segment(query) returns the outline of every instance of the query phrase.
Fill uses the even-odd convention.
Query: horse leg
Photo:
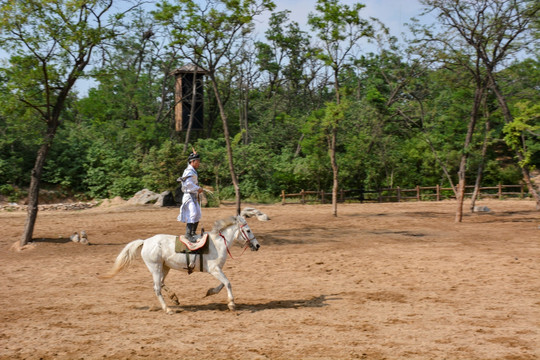
[[[172,314],[174,313],[166,304],[163,297],[161,292],[162,284],[162,280],[164,279],[163,272],[163,264],[155,264],[157,263],[150,264],[146,263],[153,277],[154,286],[154,290],[163,310],[168,314]]]
[[[207,291],[206,296],[209,296],[214,295],[220,292],[224,286],[221,282],[217,287],[213,288],[211,288]]]
[[[161,286],[163,290],[167,293],[169,298],[172,300],[175,305],[180,305],[177,295],[165,285],[164,281],[166,277],[170,270],[169,266],[163,265],[163,273],[161,281]]]
[[[236,311],[236,306],[234,302],[234,299],[230,282],[223,272],[220,268],[216,268],[209,272],[220,281],[221,285],[213,289],[208,289],[207,296],[210,292],[210,295],[214,294],[220,291],[224,286],[227,290],[228,296],[228,308],[232,311]]]

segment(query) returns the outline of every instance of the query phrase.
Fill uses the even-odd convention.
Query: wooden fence
[[[452,188],[443,188],[438,185],[431,187],[425,187],[417,186],[413,189],[390,188],[386,188],[375,190],[355,189],[338,191],[338,202],[344,202],[348,201],[355,202],[397,202],[413,200],[414,201],[427,201],[431,200],[440,201],[446,199],[456,199]],[[300,193],[287,194],[283,190],[281,195],[282,199],[282,205],[289,204],[323,203],[331,203],[332,192],[318,191],[309,191],[301,190]],[[526,196],[524,185],[506,185],[501,184],[491,187],[479,187],[478,198],[489,198],[487,197],[502,199],[509,196],[522,198]],[[466,191],[469,190],[472,192],[466,192],[465,196],[471,197],[474,186],[466,186]],[[297,198],[297,201],[287,202],[287,198]]]

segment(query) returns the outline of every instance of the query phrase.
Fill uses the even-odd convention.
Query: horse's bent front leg
[[[236,306],[234,302],[234,297],[232,292],[232,288],[230,282],[220,268],[215,268],[209,272],[220,281],[221,285],[213,289],[211,289],[207,292],[207,296],[214,294],[220,291],[224,286],[227,290],[228,296],[228,308],[232,311],[236,311]]]
[[[209,296],[214,295],[220,292],[224,286],[221,282],[217,287],[213,288],[211,288],[207,291],[206,296]]]
[[[180,305],[179,300],[176,294],[171,290],[164,284],[162,284],[161,288],[166,292],[171,300],[172,301],[173,301],[175,305]]]

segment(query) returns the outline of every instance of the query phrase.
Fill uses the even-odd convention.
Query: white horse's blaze
[[[166,304],[161,292],[164,287],[164,281],[170,269],[183,270],[187,267],[185,254],[175,252],[175,235],[159,234],[145,240],[135,240],[126,245],[117,258],[110,272],[101,278],[110,278],[130,264],[135,258],[137,249],[142,246],[141,256],[153,277],[154,290],[163,310],[170,314],[174,313]],[[245,247],[249,246],[252,251],[256,251],[261,247],[243,216],[238,216],[216,221],[214,228],[209,234],[209,253],[203,256],[203,271],[212,274],[220,283],[217,287],[208,289],[206,296],[217,294],[225,287],[228,295],[228,306],[232,311],[236,308],[230,282],[225,275],[222,270],[227,258],[231,244],[236,239],[243,242]],[[190,265],[196,260],[195,271],[199,271],[201,256],[190,255]]]

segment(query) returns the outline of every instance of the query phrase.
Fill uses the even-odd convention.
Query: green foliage
[[[503,131],[505,134],[504,139],[508,146],[513,149],[518,151],[522,156],[522,160],[518,163],[522,167],[530,167],[534,169],[535,164],[531,162],[534,155],[540,152],[540,141],[537,140],[540,138],[540,104],[532,104],[529,102],[519,102],[515,104],[516,115],[512,122],[505,125]]]
[[[198,171],[199,175],[199,182],[204,185],[211,185],[212,183],[219,195],[223,187],[230,185],[231,181],[229,175],[225,145],[224,139],[199,139],[195,145],[197,152],[201,154],[202,158],[200,167]]]
[[[356,3],[351,6],[344,4],[340,4],[338,0],[318,0],[315,8],[318,13],[311,13],[308,18],[308,23],[325,45],[323,50],[318,52],[317,56],[328,66],[332,67],[335,70],[339,70],[348,55],[362,37],[372,36],[373,29],[370,24],[359,16],[360,10],[366,6],[360,3]]]
[[[109,9],[102,1],[93,0],[84,2],[60,0],[54,1],[30,1],[4,1],[0,3],[0,47],[9,50],[12,55],[9,60],[10,65],[7,69],[7,85],[10,89],[10,93],[15,95],[34,115],[49,123],[57,121],[67,96],[77,80],[84,75],[84,70],[90,59],[93,49],[104,40],[114,38],[117,34],[104,19]]]
[[[17,93],[12,90],[11,84],[17,81],[13,68],[8,66],[4,67],[0,63],[0,184],[4,184],[9,183],[15,185],[22,186],[28,184],[30,177],[30,172],[33,167],[33,163],[35,159],[35,154],[41,142],[42,133],[45,131],[45,124],[36,117],[31,109],[25,107],[23,103],[19,101]]]
[[[9,202],[16,202],[22,198],[22,197],[27,196],[27,192],[24,191],[20,189],[9,184],[3,184],[5,185],[0,185],[0,195],[5,196]]]
[[[488,184],[492,186],[499,184],[517,184],[521,183],[522,178],[521,171],[518,165],[514,163],[507,163],[501,164],[501,162],[494,159],[490,159],[487,163],[485,167],[484,174],[484,184]]]
[[[174,81],[169,73],[183,61],[210,65],[228,119],[234,164],[244,200],[270,202],[277,199],[281,191],[296,192],[301,189],[330,191],[333,182],[330,155],[332,137],[337,130],[335,151],[341,189],[427,186],[438,184],[448,187],[450,180],[455,182],[475,86],[469,75],[446,58],[410,59],[395,46],[375,54],[357,54],[359,39],[373,36],[373,27],[359,17],[362,4],[345,5],[336,0],[318,0],[308,22],[323,48],[315,49],[309,35],[284,12],[272,14],[264,39],[256,43],[250,36],[253,16],[273,7],[270,1],[205,1],[180,0],[160,3],[151,20],[145,11],[114,18],[123,36],[107,40],[115,45],[99,63],[93,63],[92,75],[98,84],[85,95],[68,96],[59,117],[58,135],[50,150],[42,178],[43,184],[59,186],[94,197],[130,196],[144,187],[157,192],[175,189],[188,160],[183,150],[184,134],[174,132]],[[519,165],[534,169],[540,162],[538,81],[540,73],[537,59],[526,59],[507,67],[496,74],[514,120],[506,126],[494,93],[488,91],[469,152],[467,181],[473,182],[479,164],[485,163],[483,184],[516,183],[521,180]],[[11,61],[0,63],[0,193],[13,198],[28,183],[38,147],[42,144],[47,125],[37,114],[45,111],[45,84],[38,79],[46,72],[54,90],[70,75],[65,65],[68,53],[59,54],[45,66],[19,48],[9,46]],[[193,131],[190,141],[202,157],[199,179],[202,186],[213,189],[212,203],[236,197],[231,178],[224,135],[217,102],[208,80],[205,98],[205,131]],[[33,44],[47,44],[45,33],[72,45],[77,35],[60,26],[50,2],[7,2],[0,3],[6,12],[22,4],[19,20],[33,8],[54,26],[46,31],[41,24],[29,24],[25,31]],[[489,119],[491,126],[488,151],[484,160],[480,151],[484,138],[484,124]],[[7,46],[6,30],[13,26],[2,13],[1,44]],[[166,48],[158,34],[169,30],[175,40]],[[466,51],[451,59],[470,63]],[[520,151],[524,160],[517,165],[514,150]],[[78,9],[75,2],[62,2],[66,8]],[[445,67],[433,66],[433,60],[445,60]],[[104,31],[97,37],[113,36]],[[27,107],[21,100],[35,104]]]
[[[251,24],[254,16],[259,14],[266,10],[272,10],[275,6],[271,0],[237,0],[233,1],[223,0],[213,0],[210,6],[191,0],[177,0],[178,5],[174,6],[165,1],[158,4],[159,10],[153,12],[155,19],[159,21],[165,26],[170,26],[173,40],[169,45],[183,47],[185,56],[202,68],[209,68],[212,72],[217,68],[221,60],[229,51],[234,38],[252,30]]]
[[[182,154],[183,146],[167,140],[159,147],[152,147],[147,155],[143,159],[141,165],[143,176],[142,180],[145,187],[156,192],[161,192],[167,190],[174,190],[178,185],[176,179],[182,175],[187,163],[187,154]]]
[[[140,160],[135,156],[128,156],[113,148],[109,143],[101,141],[97,141],[88,149],[86,162],[84,166],[86,172],[86,176],[84,182],[88,189],[88,195],[95,198],[111,198],[117,196],[127,198],[143,188],[143,183],[139,167]]]
[[[92,146],[91,134],[87,134],[85,129],[80,126],[78,127],[70,127],[60,129],[58,139],[53,145],[50,151],[50,155],[47,160],[44,167],[44,172],[42,180],[46,183],[59,185],[77,192],[83,192],[86,190],[83,184],[86,177],[86,172],[85,167],[87,164],[88,148]]]

